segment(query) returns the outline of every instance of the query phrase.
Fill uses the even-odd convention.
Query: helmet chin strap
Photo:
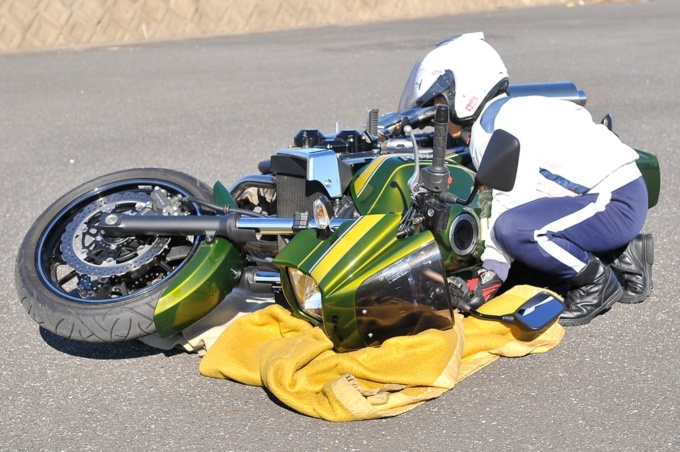
[[[462,128],[460,138],[465,144],[467,146],[469,146],[470,142],[471,133],[471,129],[466,127],[467,128]]]

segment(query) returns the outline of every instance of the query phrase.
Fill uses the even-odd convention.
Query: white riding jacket
[[[508,192],[494,190],[491,215],[487,226],[491,232],[496,219],[504,212],[514,207],[540,198],[551,197],[578,196],[587,193],[611,192],[639,178],[641,174],[635,163],[638,157],[637,151],[619,141],[618,137],[603,125],[594,123],[591,114],[584,108],[572,102],[558,99],[539,96],[513,97],[501,95],[488,103],[471,130],[470,149],[474,165],[478,168],[492,134],[495,129],[502,129],[514,135],[520,141],[520,152],[518,172],[514,188]],[[495,242],[493,235],[486,233],[486,249],[482,256],[482,261],[490,259],[510,264],[512,260]]]

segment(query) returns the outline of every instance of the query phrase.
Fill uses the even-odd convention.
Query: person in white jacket
[[[540,96],[510,97],[506,94],[509,78],[501,56],[485,41],[482,33],[471,33],[453,37],[440,43],[425,57],[415,73],[411,95],[416,106],[446,103],[450,112],[449,135],[459,139],[463,130],[467,131],[473,164],[478,167],[493,131],[501,129],[515,136],[520,144],[520,155],[515,187],[509,192],[494,190],[488,236],[482,257],[483,267],[478,277],[467,282],[475,307],[484,303],[496,293],[508,275],[511,263],[516,260],[569,283],[570,288],[565,298],[566,309],[559,321],[564,325],[582,325],[611,308],[616,301],[638,302],[647,297],[651,288],[651,259],[645,253],[653,253],[651,234],[640,234],[649,207],[646,185],[636,164],[637,152],[623,143],[604,125],[595,123],[587,110],[573,102]],[[619,249],[611,263],[606,258]]]

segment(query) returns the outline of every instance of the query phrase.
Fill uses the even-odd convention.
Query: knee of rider
[[[511,255],[515,255],[514,251],[527,245],[534,242],[534,231],[522,228],[521,222],[517,221],[511,216],[501,216],[496,222],[492,232],[495,242]]]

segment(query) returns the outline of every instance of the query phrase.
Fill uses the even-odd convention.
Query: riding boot
[[[649,297],[653,288],[652,275],[652,266],[654,258],[653,242],[653,238],[652,234],[640,234],[631,241],[626,247],[603,256],[604,262],[610,262],[610,266],[619,279],[620,282],[624,289],[623,294],[619,302],[624,303],[638,303],[643,301]]]
[[[623,290],[612,269],[593,256],[591,256],[585,268],[578,274],[569,280],[571,287],[565,298],[566,309],[560,316],[559,323],[565,326],[583,325],[588,323],[596,316],[610,309],[621,297]]]

